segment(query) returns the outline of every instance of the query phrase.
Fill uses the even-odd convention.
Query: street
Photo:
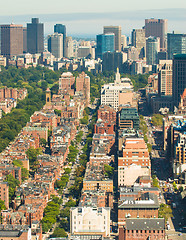
[[[184,209],[186,208],[186,204],[184,204],[180,197],[179,193],[174,192],[172,184],[167,181],[169,178],[169,168],[165,153],[162,149],[163,143],[163,135],[162,131],[161,131],[152,126],[151,121],[149,117],[144,117],[145,120],[148,127],[148,134],[147,132],[148,142],[153,145],[152,146],[151,159],[152,175],[155,174],[159,180],[161,194],[161,198],[159,200],[160,204],[162,203],[171,205],[173,217],[168,219],[169,230],[167,229],[166,231],[167,239],[171,240],[181,240],[186,239],[186,230],[185,225],[186,227],[183,210]],[[172,207],[172,203],[175,203],[176,208]]]

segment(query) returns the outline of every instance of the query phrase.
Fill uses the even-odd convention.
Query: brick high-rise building
[[[151,36],[155,37],[160,38],[160,47],[161,49],[165,49],[166,47],[166,42],[167,26],[167,19],[155,19],[151,18],[153,19],[145,19],[145,34],[146,38],[150,37]]]
[[[39,23],[39,18],[32,18],[32,23],[27,23],[27,52],[32,53],[30,54],[40,53],[44,51],[44,25],[43,23]]]
[[[86,103],[86,106],[88,106],[90,102],[90,77],[86,75],[83,71],[76,79],[76,92],[80,92],[84,95]]]
[[[25,27],[23,27],[23,53],[26,53],[27,51],[27,28]]]
[[[115,35],[115,51],[121,51],[121,26],[104,26],[104,34],[110,33],[114,33]]]
[[[99,109],[98,110],[98,119],[102,119],[105,123],[106,121],[108,122],[112,122],[116,123],[116,110],[115,112],[114,108],[111,107],[106,105],[100,105]]]
[[[139,58],[144,58],[145,56],[146,44],[145,29],[133,29],[132,34],[132,45],[137,49],[139,56]]]
[[[22,25],[19,25],[11,24],[9,25],[1,25],[1,54],[6,57],[8,58],[12,58],[12,57],[23,53],[23,29]]]
[[[173,98],[174,106],[178,107],[179,104],[181,99],[181,95],[182,95],[186,87],[186,54],[176,54],[178,55],[174,55],[173,60],[173,80],[172,84],[173,94]]]
[[[3,202],[4,201],[6,208],[9,209],[9,186],[7,182],[0,182],[0,198]]]
[[[161,60],[160,59],[159,64],[161,67],[161,68],[158,75],[158,91],[159,95],[165,95],[163,96],[172,95],[172,60]]]
[[[59,78],[59,92],[63,93],[66,92],[73,95],[74,93],[74,89],[73,89],[75,82],[75,77],[72,76],[74,75],[70,72],[65,72],[67,73],[63,73],[61,76],[61,78]]]

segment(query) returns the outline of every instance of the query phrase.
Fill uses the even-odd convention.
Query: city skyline
[[[45,23],[45,35],[53,33],[53,26],[57,23],[61,23],[66,25],[67,29],[67,35],[85,35],[89,35],[94,36],[94,35],[102,33],[103,26],[108,25],[120,25],[122,28],[122,34],[130,35],[133,28],[141,28],[144,26],[146,18],[164,18],[168,19],[168,32],[172,32],[173,30],[180,33],[184,33],[184,30],[186,22],[186,17],[185,15],[186,9],[174,9],[168,8],[166,9],[157,9],[134,11],[106,12],[103,13],[99,12],[86,13],[81,12],[77,13],[50,14],[38,14],[6,16],[0,16],[0,24],[7,24],[12,22],[16,24],[23,24],[24,27],[31,17],[39,17],[41,22]]]

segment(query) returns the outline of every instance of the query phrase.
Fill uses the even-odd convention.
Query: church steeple
[[[120,84],[121,83],[120,78],[119,68],[117,68],[117,70],[115,82],[116,84]]]
[[[51,92],[49,88],[47,88],[46,93],[46,105],[49,106],[51,105]]]

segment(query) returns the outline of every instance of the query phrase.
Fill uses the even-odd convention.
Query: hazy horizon
[[[174,31],[184,33],[186,24],[186,8],[184,9],[166,8],[168,9],[156,9],[129,11],[105,12],[87,12],[55,14],[25,14],[14,15],[0,16],[0,24],[9,24],[12,22],[16,24],[21,24],[26,27],[26,23],[30,22],[32,17],[39,17],[40,22],[44,23],[45,29],[45,35],[53,33],[53,26],[57,23],[61,23],[66,25],[67,29],[67,35],[80,36],[90,36],[92,37],[103,32],[103,26],[108,25],[120,25],[122,28],[122,34],[130,35],[133,28],[142,28],[145,22],[145,18],[161,18],[168,19],[168,31],[170,32]]]

